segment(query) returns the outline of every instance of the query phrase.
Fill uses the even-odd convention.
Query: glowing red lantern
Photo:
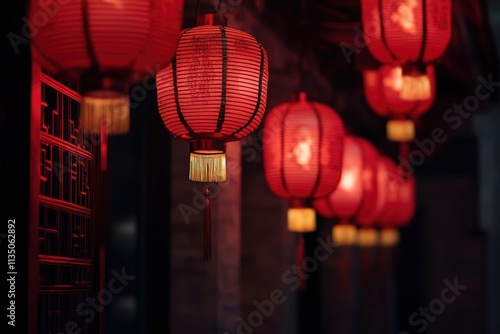
[[[434,62],[445,52],[450,42],[452,31],[452,0],[361,0],[361,6],[362,22],[365,39],[370,52],[380,63],[394,63],[403,65],[403,79],[407,88],[403,93],[403,99],[413,99],[423,93],[428,94],[429,79],[425,77],[425,65]]]
[[[405,179],[403,178],[396,178],[390,182],[395,184],[396,189],[395,194],[396,194],[395,199],[391,199],[389,206],[384,214],[379,217],[378,224],[383,227],[394,228],[398,228],[404,226],[410,222],[414,215],[416,207],[415,190],[415,179],[413,175]]]
[[[199,17],[198,26],[183,30],[180,35],[176,54],[172,63],[158,74],[157,79],[158,103],[161,116],[167,128],[174,136],[190,142],[190,162],[189,179],[198,182],[221,182],[226,180],[225,149],[226,142],[239,140],[251,134],[260,125],[266,107],[268,78],[268,59],[265,49],[249,34],[238,29],[225,26],[222,22],[216,26],[217,16],[209,14]]]
[[[344,142],[341,178],[339,183],[335,190],[326,197],[313,200],[313,205],[319,214],[328,218],[338,217],[342,220],[347,220],[355,214],[361,204],[363,193],[362,181],[363,163],[363,153],[356,137],[352,136],[346,136]]]
[[[426,63],[433,62],[443,54],[450,42],[452,30],[452,0],[361,0],[361,9],[363,29],[369,50],[377,60],[383,63],[389,63],[396,62],[401,64],[411,62],[422,62]]]
[[[156,82],[159,111],[166,127],[171,134],[190,143],[190,157],[189,180],[199,182],[222,182],[226,180],[226,142],[237,141],[251,134],[260,124],[266,108],[268,77],[268,60],[266,51],[251,35],[236,28],[227,27],[225,22],[220,21],[218,15],[206,14],[198,17],[196,27],[183,30],[178,37],[178,45],[174,59],[170,65],[158,73]],[[208,187],[205,192],[206,199],[205,212],[204,256],[207,261],[211,258],[210,193]]]
[[[391,159],[384,157],[381,163],[381,181],[385,179],[385,199],[381,213],[377,218],[377,226],[381,228],[380,235],[380,244],[383,246],[395,246],[399,241],[399,228],[409,223],[414,216],[416,205],[415,180],[413,176],[404,178],[400,175],[396,165]]]
[[[434,102],[436,95],[436,83],[434,65],[428,65],[426,71],[430,84],[430,96],[424,99],[406,100],[402,99],[400,95],[404,87],[403,78],[402,67],[398,65],[391,65],[385,64],[374,70],[367,69],[363,71],[363,79],[365,96],[368,103],[375,113],[381,116],[390,118],[387,124],[387,135],[389,139],[393,141],[406,142],[413,140],[415,135],[414,119],[418,118],[422,114],[428,111]]]
[[[374,210],[376,191],[376,173],[378,153],[373,145],[365,139],[355,136],[346,136],[344,142],[344,152],[342,170],[340,183],[334,191],[326,197],[314,200],[313,204],[318,213],[324,217],[329,218],[335,217],[340,218],[340,223],[333,226],[332,231],[332,237],[334,242],[341,245],[351,245],[355,243],[357,238],[356,226],[348,223],[351,218],[356,222],[356,216],[361,217],[363,224],[365,224]]]
[[[349,219],[359,215],[361,209],[363,209],[361,216],[364,218],[370,214],[368,212],[373,205],[376,193],[376,178],[377,156],[378,154],[372,144],[362,138],[354,136],[346,136],[344,142],[344,152],[341,179],[336,189],[326,197],[321,198],[314,200],[313,205],[320,215],[328,218],[339,217],[343,222],[347,223]],[[366,222],[365,218],[362,222]]]
[[[68,1],[61,3],[30,0],[29,15],[30,22],[36,22],[41,16],[45,15],[47,22],[37,27],[38,31],[33,36],[32,42],[38,62],[46,69],[56,75],[60,75],[81,85],[82,99],[80,110],[80,127],[84,130],[99,132],[104,119],[109,134],[118,134],[127,132],[129,128],[129,106],[128,89],[131,84],[139,83],[148,74],[154,76],[158,70],[169,64],[174,54],[183,16],[183,0],[168,1],[164,0],[145,1],[139,0],[113,1],[92,0]],[[50,18],[46,17],[46,13],[50,13]]]
[[[340,181],[344,146],[344,131],[343,122],[339,115],[331,108],[321,103],[307,101],[305,93],[300,93],[295,101],[282,104],[276,107],[269,112],[264,125],[263,151],[265,178],[270,188],[277,196],[290,199],[290,205],[288,213],[288,230],[298,232],[314,231],[316,227],[315,212],[312,206],[312,199],[323,197],[331,193],[338,185]]]

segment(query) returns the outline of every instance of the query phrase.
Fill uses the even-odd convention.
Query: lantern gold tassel
[[[205,154],[191,153],[190,157],[189,180],[199,182],[222,182],[226,181],[226,157],[225,153],[215,154]]]
[[[105,121],[107,126],[107,133],[110,135],[116,135],[128,133],[130,126],[130,109],[128,96],[112,92],[103,96],[95,95],[83,96],[80,111],[80,129],[86,132],[95,133],[100,133],[102,121]]]
[[[429,77],[427,74],[419,74],[411,73],[413,74],[403,75],[403,81],[402,88],[400,92],[400,98],[404,100],[413,101],[425,100],[431,98],[431,85]]]
[[[204,193],[205,197],[205,201],[204,232],[204,258],[207,263],[211,260],[212,244],[211,246],[212,241],[211,230],[211,220],[210,197],[210,192],[207,186]]]

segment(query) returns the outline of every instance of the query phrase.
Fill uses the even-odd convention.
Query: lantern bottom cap
[[[397,229],[393,228],[385,228],[380,231],[380,245],[384,247],[391,247],[395,246],[399,244],[400,236],[399,232]]]
[[[311,232],[316,230],[316,213],[314,209],[305,207],[292,207],[288,209],[287,218],[287,226],[289,231],[302,233],[305,232]]]
[[[130,108],[128,96],[116,91],[103,91],[89,91],[83,95],[80,108],[80,113],[79,128],[84,131],[94,133],[100,133],[103,121],[109,135],[115,135],[124,134],[128,132],[130,128]]]
[[[333,226],[332,231],[332,240],[334,244],[341,246],[352,246],[356,245],[357,239],[357,230],[356,226],[349,224],[338,224]]]
[[[358,230],[357,241],[359,247],[374,247],[378,245],[379,241],[379,232],[374,228],[362,228]]]
[[[190,157],[189,180],[197,182],[222,182],[226,181],[226,157],[225,153],[212,154],[208,154],[190,153]]]
[[[402,80],[402,88],[399,95],[402,100],[413,101],[417,101],[426,100],[431,98],[431,85],[429,77],[427,74],[411,74],[409,75],[403,75]]]
[[[386,127],[387,139],[394,142],[410,142],[414,140],[415,136],[415,123],[411,120],[401,119],[388,120]]]

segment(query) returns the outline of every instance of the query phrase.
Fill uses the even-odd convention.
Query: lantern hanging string
[[[301,268],[304,264],[305,254],[305,246],[304,235],[303,233],[299,233],[299,239],[298,243],[296,247],[295,259],[297,268]],[[304,290],[305,286],[305,279],[299,275],[299,288],[300,290]]]
[[[298,64],[299,78],[299,91],[306,91],[306,86],[304,82],[305,76],[305,65],[304,65],[307,54],[307,33],[308,31],[307,26],[307,22],[308,8],[306,0],[301,0],[299,6],[300,4],[300,34],[298,50],[299,54]]]
[[[197,18],[199,13],[200,5],[201,0],[197,0],[196,3],[194,19],[194,26],[198,25],[197,24]]]
[[[211,224],[210,191],[206,186],[204,194],[205,198],[204,221],[204,258],[207,263],[211,260],[212,245]]]

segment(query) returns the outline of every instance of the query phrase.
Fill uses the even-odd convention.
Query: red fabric
[[[400,175],[396,163],[391,159],[387,157],[382,157],[381,162],[380,178],[381,184],[384,184],[384,189],[385,197],[382,193],[384,200],[382,204],[382,209],[377,219],[377,224],[382,227],[391,228],[397,228],[408,224],[412,219],[415,212],[416,203],[415,182],[414,176],[405,179]]]
[[[414,215],[416,207],[415,179],[413,175],[406,179],[399,179],[397,182],[397,196],[391,207],[386,214],[381,216],[379,220],[379,224],[384,227],[393,228],[399,228],[409,223],[412,219]]]
[[[213,138],[226,141],[238,140],[251,134],[260,124],[266,108],[268,77],[268,60],[266,51],[250,34],[234,28],[217,26],[203,25],[181,31],[174,64],[170,65],[159,73],[157,77],[158,104],[161,116],[167,128],[174,136],[187,140],[205,138]],[[224,69],[224,61],[227,61],[226,73]],[[227,51],[226,59],[224,55],[224,47]],[[224,72],[227,78],[224,82]]]
[[[320,215],[329,218],[336,217],[348,219],[358,214],[362,208],[363,210],[362,215],[366,215],[369,208],[374,206],[376,191],[376,172],[377,152],[371,143],[362,138],[354,136],[346,136],[344,142],[344,152],[341,179],[339,185],[329,196],[317,199],[313,203],[314,207]]]
[[[183,16],[183,0],[144,1],[140,0],[107,1],[97,0],[70,0],[60,4],[56,1],[45,1],[31,0],[28,18],[38,28],[31,41],[37,56],[37,61],[46,69],[76,82],[80,80],[82,75],[92,67],[93,63],[90,53],[92,48],[97,64],[97,72],[104,76],[109,74],[132,84],[143,79],[144,75],[164,67],[170,62],[174,54]],[[41,18],[50,10],[50,14],[46,24],[42,24]],[[86,21],[88,25],[88,40],[85,33]],[[53,4],[57,7],[43,5],[47,3]]]
[[[326,196],[336,188],[340,181],[343,155],[344,129],[342,118],[331,108],[320,103],[305,101],[299,101],[281,104],[270,111],[266,118],[264,126],[263,151],[263,159],[265,178],[271,190],[278,196],[286,198],[308,199]]]
[[[373,223],[377,213],[376,207],[378,190],[377,173],[378,162],[380,154],[374,145],[365,139],[358,138],[358,141],[362,148],[364,159],[364,165],[362,177],[363,189],[363,196],[361,205],[355,218],[357,224],[363,227],[370,227]]]
[[[366,101],[374,112],[383,117],[400,118],[415,118],[428,111],[434,102],[436,95],[436,85],[435,70],[433,65],[426,66],[426,72],[429,77],[431,86],[431,98],[424,100],[410,101],[401,99],[400,94],[402,87],[402,71],[401,66],[386,64],[375,70],[363,70],[363,82]]]
[[[420,61],[426,63],[435,61],[444,53],[450,42],[452,30],[452,0],[361,0],[361,11],[363,31],[370,52],[377,60],[383,63],[389,63],[393,62],[400,63]],[[424,6],[426,15],[424,16]]]

